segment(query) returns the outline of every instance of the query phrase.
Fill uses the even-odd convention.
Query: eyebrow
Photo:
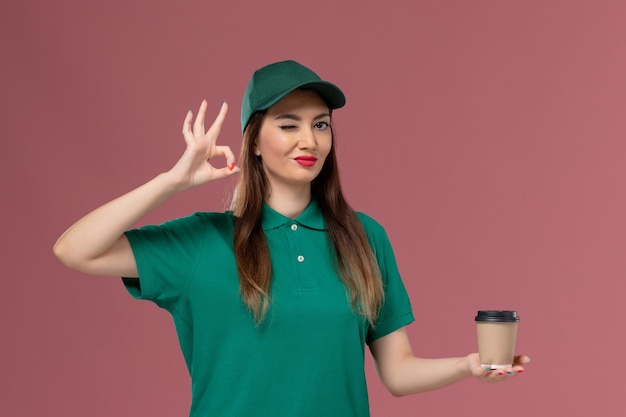
[[[292,114],[288,113],[286,114],[282,114],[276,117],[275,120],[285,119],[289,119],[297,121],[302,121],[301,117],[295,114]],[[330,117],[330,113],[322,113],[313,118],[313,120],[316,120],[321,119],[326,117]]]

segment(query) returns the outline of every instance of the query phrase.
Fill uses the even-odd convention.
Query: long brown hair
[[[254,145],[258,136],[266,111],[260,111],[252,116],[245,130],[240,159],[241,172],[231,206],[235,217],[234,248],[240,283],[240,293],[243,301],[251,311],[257,324],[263,321],[270,304],[271,264],[269,249],[261,224],[261,216],[263,203],[269,192],[269,184],[260,159],[254,153]],[[333,143],[320,173],[312,183],[312,197],[316,199],[322,212],[333,248],[339,275],[349,295],[353,309],[367,319],[374,326],[384,298],[383,286],[379,268],[360,220],[344,198],[339,178],[333,132]]]

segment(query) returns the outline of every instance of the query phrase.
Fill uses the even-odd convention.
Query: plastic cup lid
[[[475,318],[475,321],[480,322],[519,322],[519,317],[516,311],[496,310],[483,310],[478,312]]]

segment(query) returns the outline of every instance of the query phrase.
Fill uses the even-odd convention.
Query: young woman
[[[472,376],[491,382],[507,380],[523,371],[528,358],[519,356],[511,369],[492,371],[480,366],[476,353],[460,358],[425,359],[414,356],[404,327],[413,321],[410,303],[399,274],[393,252],[383,228],[369,216],[352,211],[341,193],[333,142],[332,110],[342,107],[346,101],[340,89],[293,60],[268,65],[254,72],[245,94],[242,107],[243,144],[239,168],[229,147],[216,144],[228,108],[225,102],[209,129],[205,129],[206,100],[202,102],[194,121],[190,110],[183,123],[183,134],[188,147],[174,167],[140,187],[112,201],[80,219],[60,237],[53,250],[65,265],[87,273],[122,277],[129,292],[138,298],[151,300],[172,314],[192,382],[191,416],[369,416],[364,367],[365,345],[369,346],[383,384],[396,396],[436,389]],[[176,193],[239,173],[240,177],[230,211],[223,213],[199,213],[160,225],[128,230],[140,218]],[[221,156],[227,164],[219,169],[214,163]]]

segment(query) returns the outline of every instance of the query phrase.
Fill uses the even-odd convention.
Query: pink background
[[[185,112],[207,98],[215,113],[223,99],[232,105],[220,142],[240,151],[239,105],[251,71],[271,61],[295,58],[341,86],[349,99],[346,108],[336,113],[338,151],[346,193],[354,207],[377,218],[388,229],[418,320],[409,329],[416,354],[428,357],[462,355],[475,350],[473,316],[478,308],[518,309],[521,319],[517,349],[533,357],[526,373],[506,384],[492,385],[469,380],[440,391],[396,399],[383,389],[368,358],[372,416],[480,416],[495,413],[508,415],[623,416],[626,409],[623,360],[626,224],[626,4],[621,1],[494,0],[490,1],[246,1],[4,1],[0,4],[2,185],[2,342],[0,346],[0,415],[10,417],[53,416],[186,416],[189,408],[189,380],[169,316],[151,304],[130,299],[117,278],[91,277],[65,269],[53,258],[51,247],[60,233],[83,214],[170,167],[184,149],[180,131]],[[178,196],[148,216],[145,222],[156,222],[202,210],[223,210],[232,183],[225,181]]]

